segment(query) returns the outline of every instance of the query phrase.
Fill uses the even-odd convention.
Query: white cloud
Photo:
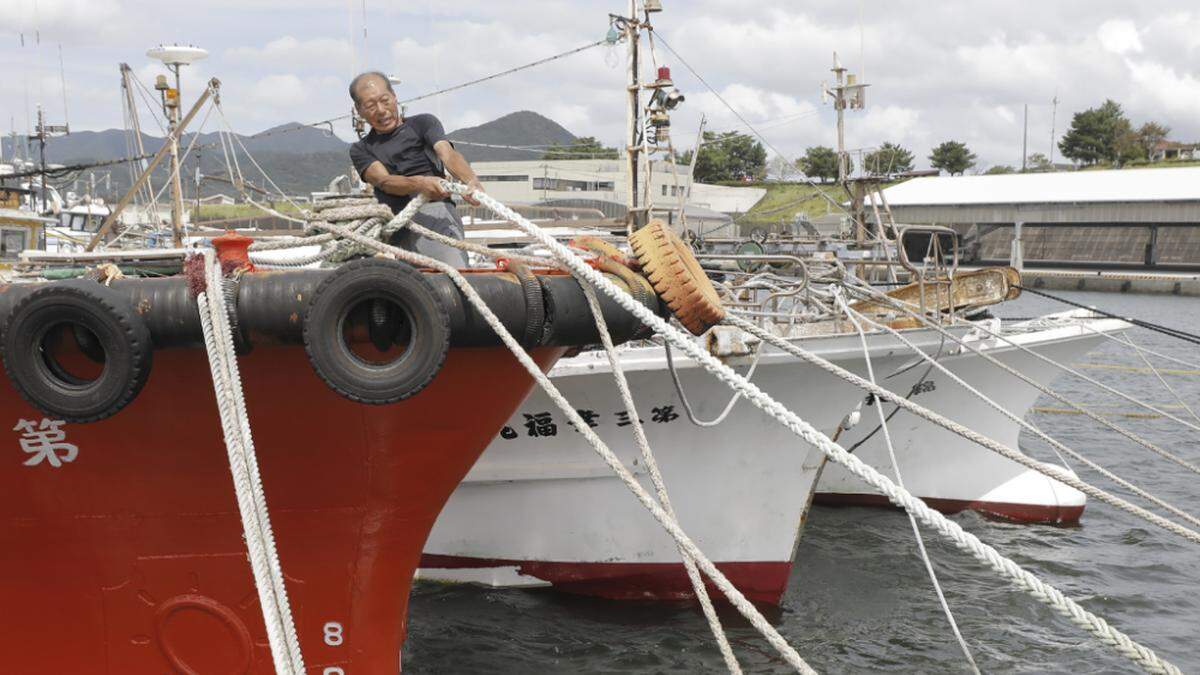
[[[895,141],[915,152],[920,166],[931,145],[950,138],[967,142],[985,164],[1019,161],[1023,106],[1028,103],[1030,151],[1046,152],[1051,141],[1051,97],[1059,96],[1056,134],[1065,132],[1072,114],[1111,98],[1122,104],[1136,125],[1150,118],[1172,127],[1179,139],[1200,138],[1200,12],[1187,2],[1131,3],[1126,0],[1065,0],[1005,3],[975,0],[946,3],[900,0],[868,8],[860,28],[858,4],[837,0],[673,0],[655,20],[657,31],[778,149],[792,156],[813,145],[834,144],[834,112],[820,101],[817,83],[827,80],[833,50],[869,83],[868,110],[847,115],[847,144],[862,148]],[[603,37],[614,0],[555,2],[464,0],[454,3],[367,3],[364,45],[362,4],[311,0],[207,0],[164,7],[160,0],[35,0],[0,0],[0,21],[10,41],[0,48],[0,69],[20,76],[0,79],[0,121],[24,126],[26,91],[32,108],[40,100],[51,113],[60,107],[57,44],[63,42],[73,128],[109,128],[122,124],[116,63],[129,62],[148,85],[162,68],[147,61],[144,50],[159,41],[193,43],[211,49],[211,58],[184,71],[185,96],[190,102],[210,76],[222,79],[223,107],[234,127],[249,132],[291,121],[315,121],[348,112],[345,86],[356,61],[401,76],[400,97],[425,93],[569,49]],[[529,109],[545,113],[577,134],[595,136],[610,145],[622,144],[625,124],[624,47],[594,49],[462,91],[414,103],[411,111],[439,113],[448,128],[475,125],[516,110]],[[714,131],[745,128],[660,42],[657,52],[687,99],[672,118],[675,143],[690,147],[702,112]],[[30,31],[40,27],[42,45],[21,49],[13,32]]]
[[[1148,108],[1154,110],[1159,114],[1165,113],[1171,115],[1194,116],[1200,108],[1200,80],[1190,74],[1182,75],[1172,68],[1156,62],[1138,62],[1130,61],[1128,65],[1133,81],[1150,101],[1143,101],[1139,108]]]
[[[315,38],[304,40],[288,35],[271,41],[262,47],[236,47],[226,50],[225,55],[229,60],[254,68],[271,68],[286,67],[295,69],[306,68],[343,73],[351,69],[354,56],[351,46],[347,40],[327,38]]]
[[[1106,50],[1118,54],[1138,53],[1143,51],[1143,47],[1137,27],[1132,21],[1121,19],[1113,19],[1102,23],[1097,32],[1097,36],[1101,44]]]

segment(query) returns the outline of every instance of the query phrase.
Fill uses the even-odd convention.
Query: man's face
[[[397,100],[386,84],[381,79],[372,77],[366,79],[357,86],[357,110],[376,132],[385,133],[394,129],[400,122]]]

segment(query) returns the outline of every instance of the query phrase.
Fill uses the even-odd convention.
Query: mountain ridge
[[[332,179],[349,171],[348,149],[349,143],[323,129],[289,121],[250,135],[235,135],[279,187],[290,194],[302,194],[325,189]],[[525,110],[507,114],[483,124],[451,131],[447,136],[470,162],[540,159],[540,152],[482,146],[542,146],[571,143],[576,136],[556,122],[536,112]],[[82,164],[119,159],[129,155],[126,132],[120,128],[100,131],[81,131],[48,140],[46,147],[47,162],[57,164]],[[195,138],[195,147],[185,163],[182,175],[193,176],[197,162],[203,175],[225,176],[228,172],[217,131],[198,134],[185,134],[180,141],[185,151]],[[118,165],[95,170],[97,174],[109,174],[111,190],[105,197],[118,196],[130,184],[129,169]],[[239,146],[236,155],[245,177],[261,187],[264,182]],[[200,190],[202,197],[221,192],[235,197],[235,191],[227,184],[204,180]],[[145,152],[153,153],[162,147],[165,139],[142,132],[142,142]],[[0,141],[4,158],[12,158],[12,137]],[[34,159],[40,153],[35,141],[28,146]],[[155,176],[156,182],[165,178],[165,169],[161,165]],[[190,180],[184,179],[185,193],[194,193]]]

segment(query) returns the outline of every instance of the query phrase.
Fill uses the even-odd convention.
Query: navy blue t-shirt
[[[367,168],[376,161],[381,162],[390,174],[405,176],[444,176],[433,149],[436,143],[446,139],[442,123],[432,114],[418,114],[404,119],[395,129],[383,135],[372,129],[364,138],[350,146],[350,157],[356,171],[362,176]],[[411,199],[410,195],[403,196],[388,194],[376,188],[375,195],[378,201],[387,205],[395,212],[399,212]]]

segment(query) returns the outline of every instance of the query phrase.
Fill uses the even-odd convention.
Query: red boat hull
[[[931,508],[948,515],[970,509],[994,519],[1027,524],[1078,525],[1085,507],[1081,505],[1024,504],[1018,503],[921,497]],[[814,503],[833,506],[866,506],[896,508],[887,498],[881,495],[874,495],[839,493],[817,493]]]
[[[61,426],[75,452],[49,453],[39,462],[21,441],[29,429],[14,429],[22,420],[38,423],[46,416],[27,405],[6,381],[0,387],[0,405],[10,430],[0,474],[0,632],[6,673],[270,673],[273,667],[242,532],[205,354],[196,348],[157,352],[150,382],[135,401],[116,416],[94,424]],[[405,632],[409,587],[428,533],[448,496],[530,389],[531,379],[504,348],[453,348],[436,379],[418,395],[392,406],[361,406],[337,396],[315,376],[301,347],[261,347],[239,361],[275,537],[308,670],[326,675],[396,672]],[[544,348],[533,353],[547,369],[565,350]]]
[[[520,574],[548,582],[558,591],[617,600],[693,600],[696,596],[684,565],[679,563],[576,562],[487,559],[426,553],[421,559],[421,569],[463,569],[513,567]],[[741,593],[753,602],[769,605],[779,605],[786,588],[792,565],[792,561],[740,561],[736,562],[715,562],[716,566]],[[706,578],[706,583],[711,597],[718,601],[725,599],[723,593]]]

